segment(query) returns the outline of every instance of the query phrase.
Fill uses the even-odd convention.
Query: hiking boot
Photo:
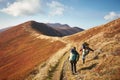
[[[78,73],[74,73],[74,75],[78,75]]]
[[[79,73],[76,71],[71,73],[73,74],[71,75],[77,75]]]
[[[78,75],[78,73],[76,72],[74,73],[71,74],[73,75]]]
[[[74,73],[71,74],[74,75]]]

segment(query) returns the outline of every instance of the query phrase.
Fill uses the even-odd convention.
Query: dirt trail
[[[68,55],[69,54],[65,53],[62,58],[61,58],[59,63],[58,66],[53,74],[52,80],[61,80],[63,72],[62,73],[63,69],[63,66],[65,62],[65,61],[68,57]]]
[[[63,67],[61,75],[62,75],[60,80],[82,80],[84,76],[82,74],[81,76],[79,72],[75,75],[74,76],[71,72],[69,60],[68,59],[66,60],[65,61],[63,65]],[[78,65],[77,64],[77,66],[78,66]],[[78,74],[79,74],[79,75],[78,76]]]
[[[55,71],[52,73],[53,76],[52,77],[50,80],[83,80],[84,77],[85,76],[80,74],[80,72],[78,71],[78,75],[73,75],[73,74],[71,74],[70,64],[68,58],[69,57],[69,51],[67,53],[65,53],[65,55],[60,59],[60,61],[56,69],[55,69]],[[79,65],[79,64],[77,66]],[[48,80],[49,80],[49,79]]]
[[[71,72],[71,66],[69,60],[68,61],[69,51],[67,54],[67,58],[62,60],[64,60],[63,68],[62,66],[61,78],[56,80],[86,80],[86,78],[89,72],[90,72],[95,68],[98,63],[98,61],[94,60],[95,57],[99,55],[95,55],[94,57],[91,57],[87,59],[85,64],[82,64],[81,54],[80,57],[80,58],[77,64],[77,74],[73,75]],[[55,80],[57,79],[52,79]]]

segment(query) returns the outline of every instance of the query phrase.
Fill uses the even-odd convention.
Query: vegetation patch
[[[59,60],[54,66],[50,66],[50,69],[48,71],[48,75],[45,80],[52,80],[53,73],[55,72],[57,67],[58,67],[59,63]]]

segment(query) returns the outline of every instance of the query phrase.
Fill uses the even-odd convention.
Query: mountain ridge
[[[56,30],[57,30],[62,33],[64,34],[62,35],[68,36],[66,35],[71,35],[77,33],[81,31],[84,31],[84,29],[77,27],[71,27],[67,24],[53,23],[47,23],[48,26],[50,26]]]

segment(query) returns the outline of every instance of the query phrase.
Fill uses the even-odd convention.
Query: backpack
[[[70,53],[70,57],[69,60],[72,61],[78,61],[79,59],[79,54],[76,50],[72,49]]]
[[[82,49],[85,49],[89,44],[86,42],[85,41],[82,45]]]

